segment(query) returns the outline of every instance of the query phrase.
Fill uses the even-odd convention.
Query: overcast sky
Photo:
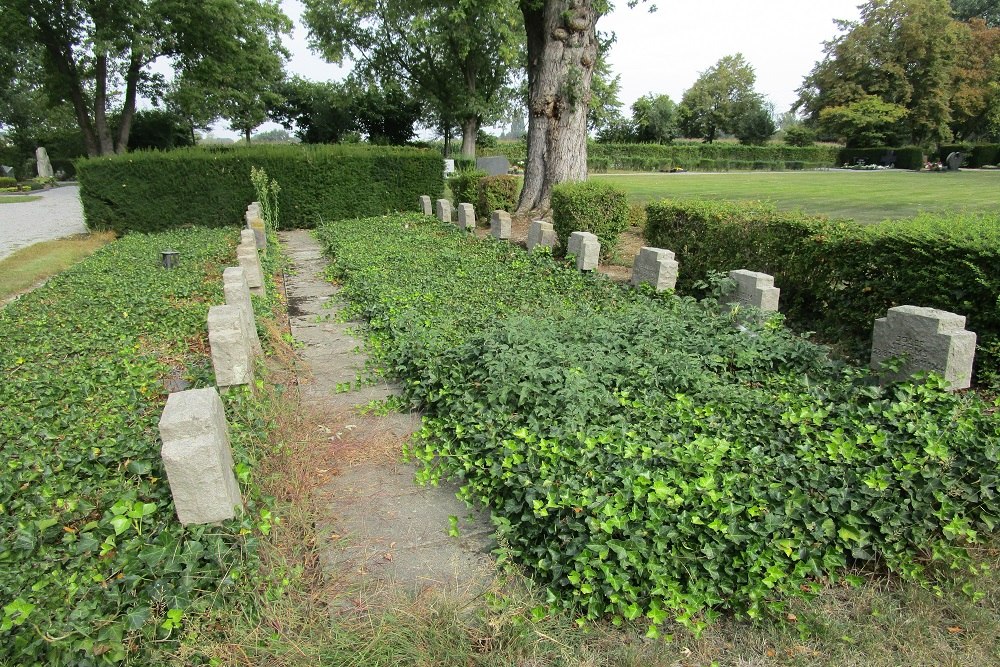
[[[618,36],[609,58],[613,71],[621,76],[621,97],[626,115],[633,100],[648,93],[667,94],[676,102],[699,75],[723,57],[740,52],[755,69],[757,80],[756,89],[771,101],[779,113],[787,111],[798,95],[794,92],[822,54],[823,42],[838,34],[833,19],[857,20],[859,0],[659,0],[657,12],[649,13],[646,4],[629,9],[625,0],[618,0],[612,13],[600,19],[598,29],[603,32],[613,32]],[[301,21],[302,3],[298,0],[282,0],[282,7],[295,23],[293,34],[286,42],[292,56],[286,71],[314,80],[340,80],[347,73],[310,52],[307,43],[307,32]],[[220,127],[214,132],[218,136],[237,136]]]

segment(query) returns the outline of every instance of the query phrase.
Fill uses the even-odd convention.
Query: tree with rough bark
[[[163,86],[163,81],[149,67],[160,57],[169,59],[177,70],[211,71],[210,62],[227,64],[217,70],[230,72],[251,56],[264,58],[266,53],[277,59],[285,55],[279,36],[292,28],[289,20],[272,0],[100,0],[0,0],[0,12],[6,25],[44,50],[44,78],[41,83],[52,100],[66,100],[71,104],[89,155],[104,155],[125,152],[139,94],[151,94]],[[225,81],[217,80],[204,83],[224,85]]]
[[[355,73],[384,82],[398,81],[405,87],[413,90],[428,107],[429,114],[443,124],[460,123],[462,130],[462,154],[474,158],[476,136],[481,125],[497,120],[506,109],[514,93],[511,85],[515,77],[520,45],[520,21],[515,0],[461,0],[454,2],[429,0],[305,0],[304,20],[309,30],[311,45],[331,62],[342,63],[347,56],[355,60]]]

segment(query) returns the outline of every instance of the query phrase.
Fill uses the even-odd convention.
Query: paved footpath
[[[40,195],[42,200],[23,203],[0,203],[0,260],[19,249],[39,242],[87,232],[79,196],[79,187],[75,185],[66,185],[47,190],[43,190],[25,194]]]
[[[483,513],[472,513],[465,503],[455,498],[455,486],[423,487],[414,484],[414,466],[398,462],[401,446],[419,426],[420,418],[416,413],[362,414],[357,408],[399,393],[397,386],[382,379],[357,387],[356,379],[366,373],[362,340],[353,333],[359,323],[336,322],[341,305],[335,295],[338,288],[322,278],[327,262],[316,239],[307,231],[280,232],[281,243],[293,266],[284,279],[292,334],[300,345],[299,400],[309,403],[330,435],[330,459],[337,472],[318,492],[328,511],[328,520],[316,528],[323,539],[320,558],[330,574],[350,572],[362,584],[385,582],[411,593],[432,589],[447,593],[480,593],[490,582],[493,530]],[[460,538],[449,537],[449,516],[460,518]]]

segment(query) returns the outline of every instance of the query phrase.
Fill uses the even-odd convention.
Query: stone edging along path
[[[322,565],[327,572],[357,576],[359,583],[385,582],[414,593],[433,588],[445,592],[480,592],[491,582],[493,530],[485,514],[472,511],[455,496],[455,486],[423,487],[414,484],[414,468],[398,461],[403,442],[419,427],[420,414],[391,412],[381,416],[361,408],[399,393],[399,386],[382,379],[359,387],[355,380],[366,371],[362,340],[352,332],[359,324],[336,322],[340,307],[335,297],[338,288],[322,278],[327,263],[315,238],[307,230],[280,232],[279,237],[292,266],[285,282],[291,333],[299,348],[299,395],[321,422],[315,425],[329,434],[330,450],[327,457],[338,472],[318,492],[326,512],[325,524],[317,527]],[[460,538],[449,537],[450,517],[459,517]]]

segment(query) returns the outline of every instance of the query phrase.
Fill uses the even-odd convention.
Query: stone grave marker
[[[596,269],[599,263],[600,249],[600,244],[597,236],[589,232],[575,231],[570,234],[567,245],[567,255],[571,255],[575,256],[576,266],[579,271],[590,271]]]
[[[536,246],[546,246],[554,249],[557,242],[557,237],[552,224],[541,220],[535,220],[530,225],[527,241],[527,248],[530,253]]]
[[[44,147],[38,147],[35,152],[36,156],[36,167],[38,177],[52,178],[54,175],[50,160],[46,150]]]
[[[652,285],[657,292],[675,289],[679,266],[675,259],[675,255],[671,250],[649,247],[643,247],[635,258],[631,282],[634,287],[644,283]]]
[[[212,387],[170,393],[159,422],[159,430],[162,442],[161,455],[179,521],[183,524],[210,524],[233,518],[243,503],[235,475],[226,419],[222,402],[216,390]]]
[[[729,277],[736,281],[736,291],[723,299],[725,304],[754,307],[764,313],[777,312],[780,293],[780,289],[775,287],[773,277],[767,274],[746,270],[736,270],[729,273]]]
[[[223,273],[223,282],[226,305],[235,306],[239,308],[244,327],[254,352],[259,355],[262,351],[262,347],[256,325],[249,288],[246,279],[245,270],[241,267],[227,267]]]
[[[934,372],[942,376],[953,390],[969,388],[971,382],[977,337],[975,333],[965,330],[966,317],[946,311],[909,305],[890,308],[886,317],[877,319],[874,325],[871,364],[876,367],[890,358],[902,357],[903,366],[896,373],[888,372],[883,376],[887,381],[905,380],[919,371]]]
[[[509,240],[511,237],[511,224],[512,226],[511,216],[508,212],[501,210],[496,210],[492,212],[491,221],[491,235],[498,240]]]
[[[451,223],[452,220],[451,203],[448,199],[438,199],[436,202],[436,216],[441,222]]]
[[[231,305],[220,305],[209,308],[207,321],[209,342],[211,350],[211,357],[217,384],[220,388],[243,385],[252,385],[254,365],[252,347],[239,307]]]
[[[426,195],[421,195],[419,198],[419,204],[421,213],[428,216],[433,215],[433,211],[432,204],[430,197]]]
[[[476,224],[476,218],[473,204],[468,203],[460,203],[458,206],[458,217],[457,226],[462,230],[471,232],[475,230]]]
[[[490,156],[477,158],[476,163],[477,169],[484,171],[491,176],[502,175],[506,175],[510,168],[510,161],[504,156]]]

